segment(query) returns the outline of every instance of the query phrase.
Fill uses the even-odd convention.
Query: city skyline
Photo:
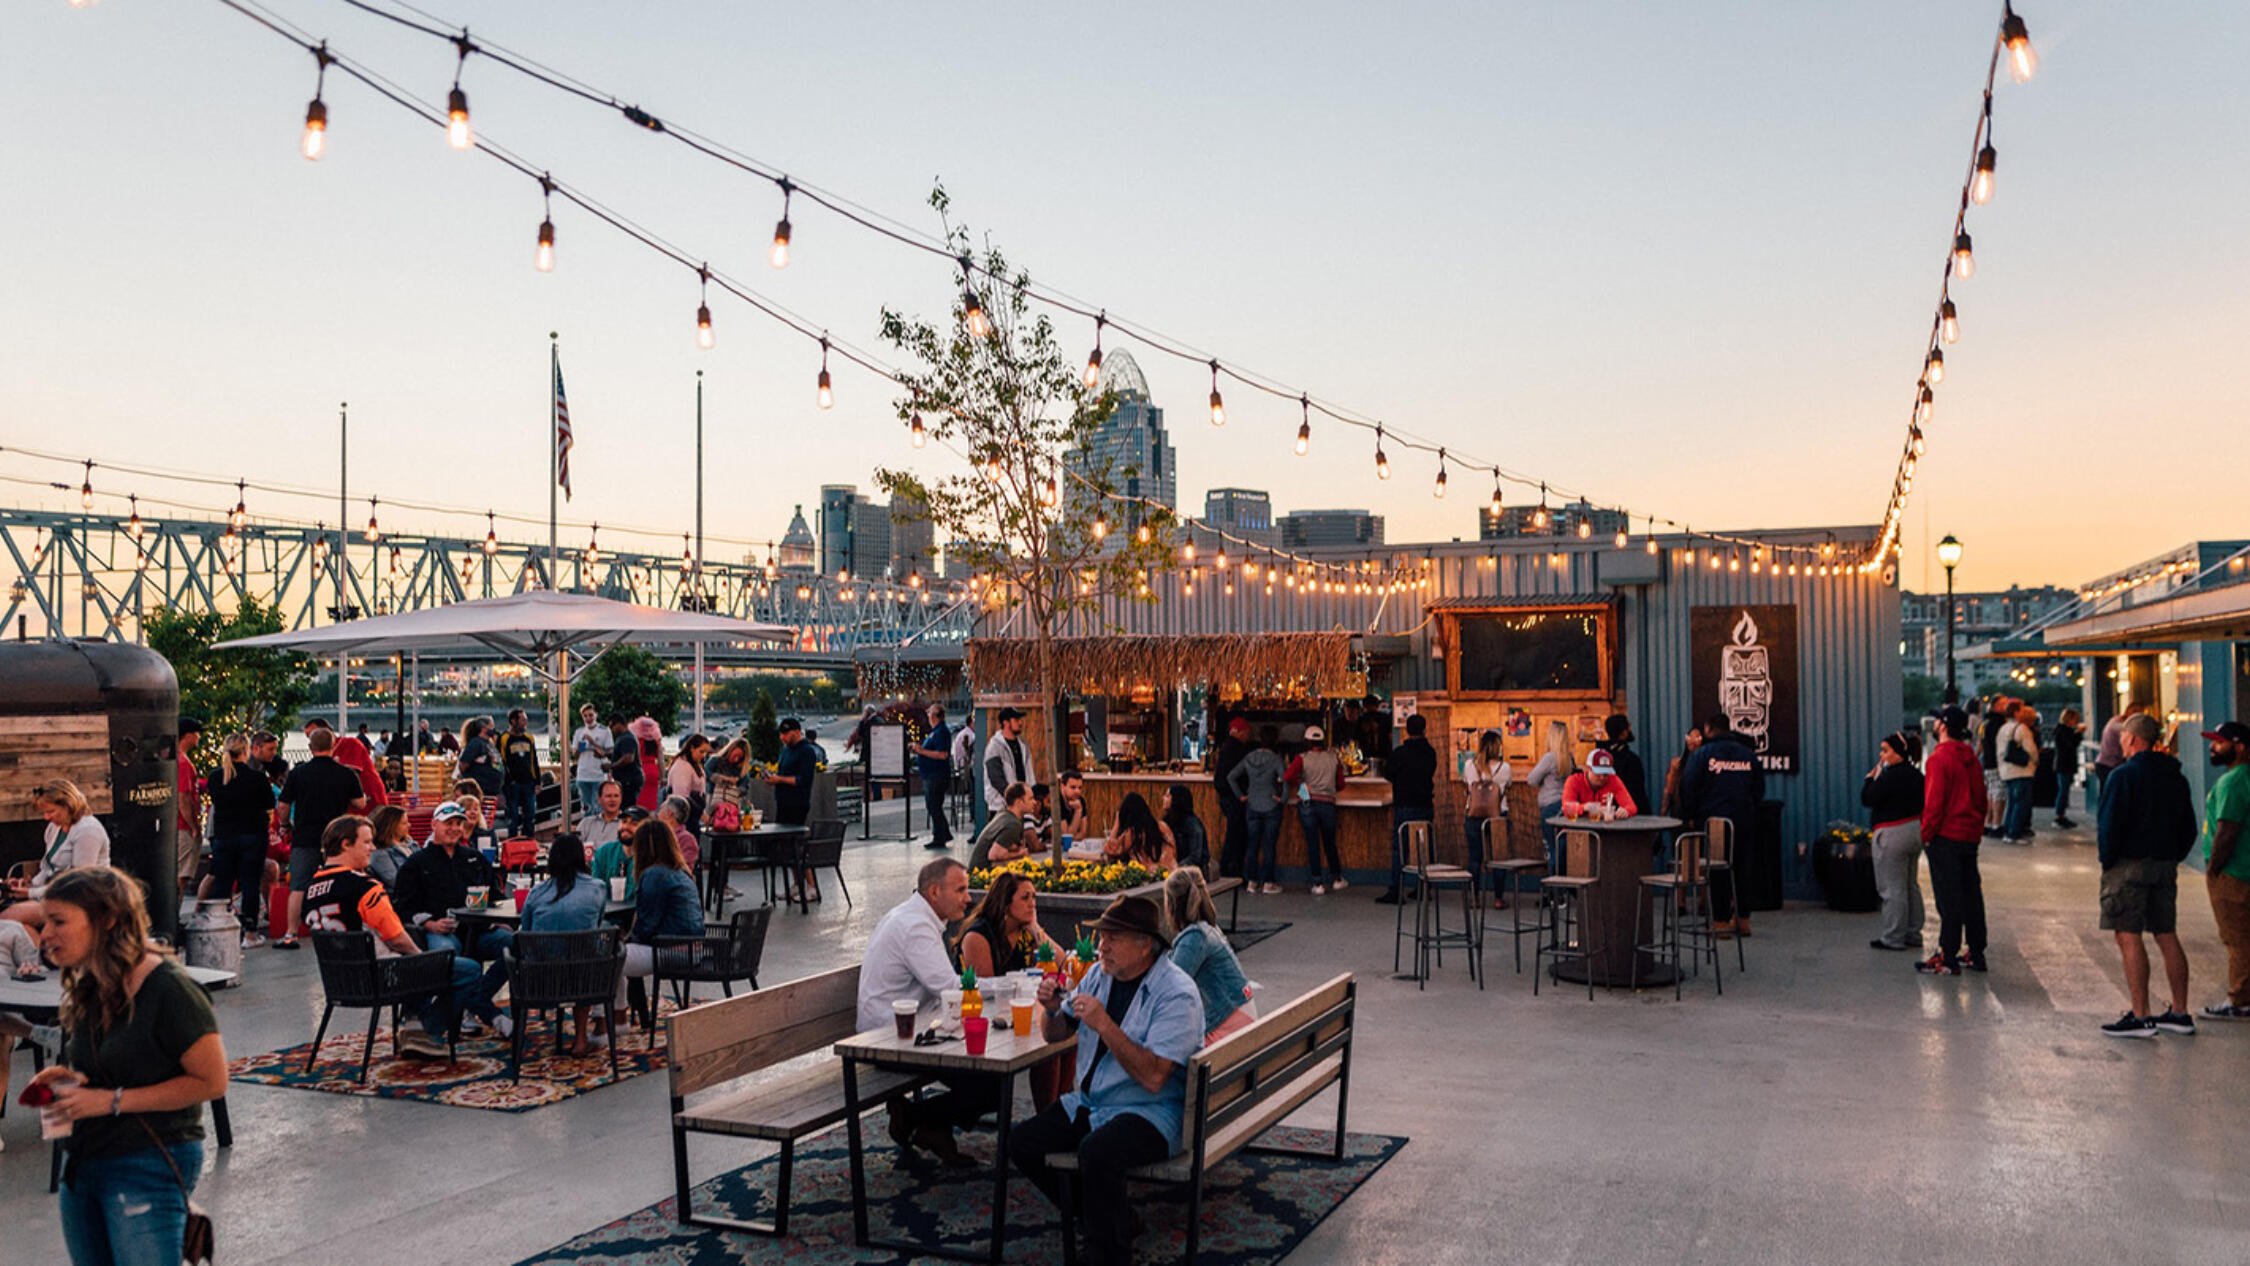
[[[960,208],[1038,277],[1414,429],[1612,502],[1713,529],[1861,524],[1878,516],[1968,123],[1992,14],[1939,3],[1685,15],[1442,10],[1419,16],[1413,57],[1368,52],[1337,12],[1294,10],[1287,37],[1309,73],[1220,54],[1265,22],[1257,13],[1217,14],[1205,49],[1063,13],[852,30],[852,58],[805,58],[844,33],[800,14],[769,44],[755,14],[684,4],[620,27],[600,6],[466,3],[446,12],[531,55],[616,88],[902,218],[941,171]],[[777,541],[791,505],[827,481],[871,485],[869,466],[939,462],[910,450],[880,383],[841,368],[833,413],[812,404],[813,357],[736,303],[716,303],[716,350],[693,348],[694,287],[559,205],[557,272],[530,269],[539,192],[332,76],[330,154],[315,165],[294,155],[311,60],[218,6],[54,5],[13,12],[1,90],[25,118],[62,110],[72,124],[23,136],[7,213],[27,251],[5,304],[18,353],[0,367],[0,444],[316,488],[333,480],[335,403],[353,401],[353,512],[367,493],[532,514],[545,502],[546,332],[559,328],[576,430],[574,520],[646,526],[678,539],[696,369],[706,369],[712,539]],[[1925,544],[1950,531],[1966,542],[1965,588],[2064,582],[2234,528],[2214,476],[2104,512],[2101,458],[2128,426],[2195,452],[2250,417],[2225,331],[2250,263],[2228,215],[2247,181],[2238,164],[2211,163],[2176,117],[2241,113],[2245,15],[2151,11],[2060,0],[2038,8],[2042,74],[2001,94],[1999,195],[1980,214],[1978,278],[1961,289],[1964,327],[1907,522],[1902,586],[1933,586]],[[779,200],[493,69],[471,63],[478,127],[684,242],[707,243],[731,271],[865,346],[881,306],[932,314],[951,297],[949,278],[800,203],[792,267],[765,270],[761,249]],[[1278,507],[1365,506],[1401,541],[1473,539],[1487,490],[1465,471],[1437,503],[1428,455],[1392,455],[1397,477],[1375,481],[1366,436],[1318,424],[1307,459],[1288,456],[1297,409],[1235,389],[1224,431],[1201,420],[1202,370],[1142,354],[1158,404],[1171,403],[1180,504],[1244,483],[1270,489]],[[910,108],[956,90],[940,61],[996,41],[1044,104],[1006,140]],[[325,4],[275,7],[427,93],[452,67],[425,39]],[[1196,88],[1125,128],[1053,51],[1089,47]],[[233,498],[97,472],[97,488],[218,505]],[[385,523],[481,538],[482,522],[389,509]],[[1202,154],[1164,141],[1198,116],[1231,119]],[[0,453],[0,475],[75,483],[59,466]],[[1474,48],[1523,50],[1498,80],[1470,73]],[[311,521],[335,513],[316,496],[254,507]],[[75,496],[16,483],[19,504],[68,509]],[[747,79],[727,69],[750,48],[771,53]]]

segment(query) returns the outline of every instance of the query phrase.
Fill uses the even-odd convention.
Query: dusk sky
[[[426,0],[430,13],[925,231],[939,230],[923,199],[941,177],[960,216],[1048,284],[1215,355],[1605,503],[1714,529],[1872,524],[1881,516],[1930,320],[1999,5],[1981,0],[1656,4],[966,6]],[[695,277],[557,201],[558,268],[533,271],[539,187],[331,72],[327,158],[298,156],[312,57],[213,0],[12,0],[0,16],[0,106],[11,120],[0,182],[0,443],[225,477],[333,488],[338,401],[351,402],[354,516],[370,492],[475,508],[470,518],[385,512],[386,525],[482,537],[482,508],[545,514],[548,330],[559,331],[578,443],[568,522],[602,521],[604,545],[675,550],[690,521],[693,374],[706,371],[710,534],[766,542],[827,482],[869,484],[872,465],[949,462],[910,450],[882,382],[838,365],[836,409],[815,408],[816,348],[715,294],[716,351],[694,347]],[[1997,92],[1998,196],[1970,213],[1977,257],[1905,531],[1905,585],[1942,585],[1927,546],[1949,530],[1968,543],[1962,586],[2081,582],[2195,538],[2245,535],[2250,175],[2250,5],[2025,0],[2041,73]],[[872,349],[881,306],[938,316],[954,292],[947,267],[798,201],[792,265],[764,263],[779,198],[771,186],[474,57],[463,78],[477,129],[851,343]],[[1279,510],[1356,505],[1387,515],[1391,542],[1472,537],[1487,484],[1457,471],[1449,500],[1432,500],[1430,458],[1392,453],[1398,477],[1379,484],[1367,435],[1317,423],[1310,457],[1291,456],[1297,408],[1230,389],[1227,428],[1206,421],[1207,370],[1136,349],[1179,450],[1186,507],[1215,485],[1269,488]],[[270,9],[440,105],[454,73],[451,48],[330,0],[271,0]],[[98,488],[224,510],[232,493],[96,472]],[[259,514],[334,521],[330,500],[254,498]],[[76,471],[0,452],[0,477],[77,480]],[[14,504],[74,506],[77,498],[5,482]],[[1084,354],[1091,323],[1061,317],[1064,342]]]

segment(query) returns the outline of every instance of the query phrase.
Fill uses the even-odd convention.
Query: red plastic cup
[[[986,1051],[989,1026],[989,1021],[983,1016],[964,1017],[962,1022],[964,1042],[967,1053],[973,1056],[982,1055]]]
[[[529,889],[517,888],[512,894],[515,906],[519,916],[522,912],[530,894]]]

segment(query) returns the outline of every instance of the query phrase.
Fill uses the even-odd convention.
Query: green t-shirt
[[[65,1065],[86,1076],[91,1087],[132,1089],[157,1084],[182,1075],[181,1056],[204,1036],[219,1031],[208,996],[177,963],[168,960],[149,973],[134,998],[130,1010],[119,1025],[96,1038],[91,1032],[72,1031],[65,1052]],[[92,1117],[77,1121],[66,1145],[77,1156],[114,1155],[150,1146],[150,1136],[138,1122],[145,1120],[165,1145],[203,1138],[201,1105],[170,1112],[129,1113],[116,1117]]]
[[[629,850],[622,840],[613,839],[600,845],[596,850],[590,865],[592,875],[606,883],[611,878],[626,877],[626,895],[628,899],[636,899],[638,891],[638,877],[634,870]]]
[[[2220,873],[2250,883],[2250,828],[2250,801],[2250,763],[2237,762],[2213,784],[2206,794],[2203,834],[2206,863],[2208,867],[2218,824],[2224,822],[2236,823],[2239,834],[2228,863]]]

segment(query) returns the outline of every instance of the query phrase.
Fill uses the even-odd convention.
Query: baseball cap
[[[438,806],[433,813],[433,821],[459,820],[467,817],[467,812],[460,804],[449,801]]]
[[[1614,774],[1614,761],[1608,750],[1596,749],[1587,756],[1586,767],[1589,773]]]
[[[801,731],[803,727],[800,719],[795,717],[787,717],[782,720],[778,727],[778,732],[785,733],[792,731]]]
[[[1967,734],[1968,722],[1966,711],[1957,705],[1948,705],[1937,712],[1936,719],[1947,732],[1958,737]]]
[[[1303,736],[1306,741],[1315,743],[1324,741],[1326,736],[1324,730],[1316,725],[1307,727],[1304,731]]]
[[[2220,740],[2243,746],[2250,746],[2250,724],[2231,720],[2221,724],[2214,729],[2201,732],[2201,737],[2207,740]]]
[[[1246,736],[1252,731],[1249,723],[1245,718],[1237,716],[1229,722],[1228,730],[1231,735],[1238,736]]]
[[[649,811],[640,805],[636,804],[625,808],[621,812],[621,821],[636,822],[646,820],[651,816]]]
[[[1026,715],[1022,711],[1013,707],[1003,707],[996,713],[996,722],[1006,722],[1012,720],[1021,719]]]

